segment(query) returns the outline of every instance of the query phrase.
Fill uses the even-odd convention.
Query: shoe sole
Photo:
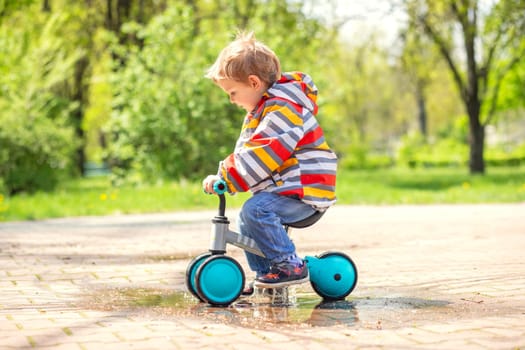
[[[308,274],[305,278],[297,280],[293,280],[281,282],[270,283],[266,282],[256,281],[254,283],[254,287],[261,288],[266,288],[271,289],[290,286],[293,285],[305,283],[309,281],[309,276]]]

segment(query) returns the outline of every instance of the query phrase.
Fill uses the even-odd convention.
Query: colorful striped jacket
[[[220,163],[218,175],[226,181],[230,192],[242,192],[250,190],[254,193],[261,191],[273,192],[283,195],[296,197],[320,210],[324,210],[334,203],[336,199],[335,193],[337,160],[335,153],[331,150],[325,140],[323,132],[315,117],[318,108],[316,104],[317,89],[309,75],[298,72],[285,74],[267,90],[253,112],[247,114],[233,153]]]

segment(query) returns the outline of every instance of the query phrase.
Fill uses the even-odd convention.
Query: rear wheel
[[[317,259],[312,260],[309,264],[310,274],[310,282],[314,291],[325,300],[329,301],[336,300],[342,300],[352,292],[357,283],[357,269],[355,264],[349,256],[340,252],[326,252],[317,256]]]

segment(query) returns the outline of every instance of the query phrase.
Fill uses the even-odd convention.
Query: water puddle
[[[252,327],[256,324],[275,324],[325,326],[331,326],[336,324],[353,325],[358,321],[357,313],[353,302],[346,300],[334,302],[324,302],[316,295],[290,293],[289,299],[285,301],[272,299],[265,296],[258,296],[240,300],[227,307],[214,307],[200,302],[190,294],[185,292],[176,292],[170,293],[165,291],[139,288],[141,289],[124,289],[98,290],[95,294],[88,297],[84,305],[91,309],[108,310],[117,310],[132,309],[139,313],[153,313],[159,316],[169,316],[196,317],[218,322]]]
[[[86,299],[84,305],[91,309],[122,311],[126,310],[139,314],[146,314],[158,317],[179,317],[198,318],[225,324],[231,324],[255,328],[272,326],[277,324],[281,326],[296,327],[304,326],[327,327],[338,325],[350,327],[358,325],[364,327],[376,327],[394,323],[399,323],[403,324],[423,316],[420,311],[424,309],[434,310],[446,308],[449,302],[437,300],[429,300],[407,297],[379,298],[347,298],[347,300],[327,302],[322,300],[315,294],[291,291],[286,301],[272,299],[261,295],[245,299],[241,299],[228,307],[215,307],[199,302],[190,294],[182,291],[172,292],[162,290],[138,288],[139,289],[122,289],[100,290]]]

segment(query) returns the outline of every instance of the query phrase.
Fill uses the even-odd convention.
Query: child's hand
[[[208,175],[203,181],[202,183],[203,189],[205,193],[211,194],[215,193],[213,186],[216,181],[220,180],[220,177],[216,175]]]

